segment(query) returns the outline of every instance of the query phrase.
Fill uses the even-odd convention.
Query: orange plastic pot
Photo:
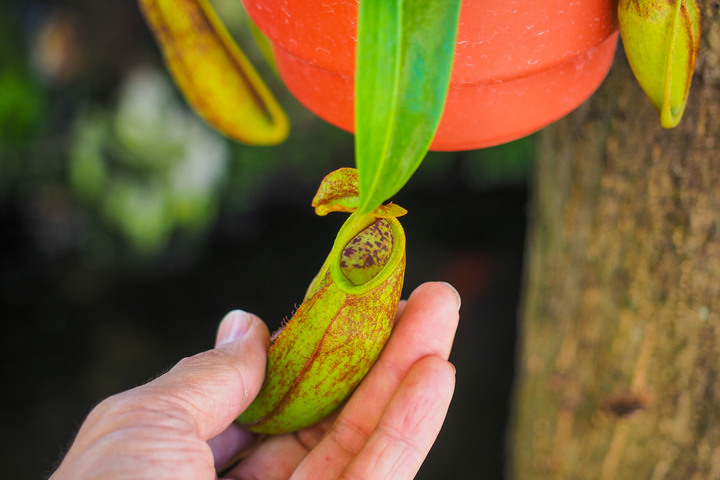
[[[591,95],[604,79],[611,65],[618,37],[614,0],[463,0],[455,59],[447,102],[441,123],[431,148],[435,150],[461,150],[485,147],[510,141],[534,132],[572,111]],[[349,131],[353,130],[353,84],[357,22],[357,0],[243,0],[250,17],[272,41],[280,74],[291,92],[311,111],[333,124]]]

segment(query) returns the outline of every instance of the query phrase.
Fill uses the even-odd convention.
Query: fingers
[[[308,453],[308,446],[299,441],[297,434],[290,434],[270,438],[256,451],[225,476],[232,479],[257,478],[261,476],[264,480],[297,479],[319,479],[358,478],[397,479],[414,478],[438,435],[447,412],[453,394],[455,382],[455,370],[451,364],[438,356],[427,356],[414,364],[391,399],[374,432],[368,437],[360,436],[361,446],[339,468],[335,458],[323,456],[313,469],[296,468]],[[312,455],[318,458],[317,450],[313,450]]]
[[[292,434],[273,436],[264,441],[261,445],[229,472],[224,474],[224,478],[233,479],[245,479],[284,480],[290,478],[297,466],[308,453],[307,449],[298,441],[296,436]],[[314,479],[322,478],[316,473]]]
[[[227,343],[240,339],[249,329],[251,323],[259,319],[254,315],[242,310],[234,310],[225,315],[218,326],[215,343],[215,347],[219,347]]]
[[[438,356],[428,356],[415,363],[392,398],[377,427],[365,445],[339,478],[377,478],[410,479],[414,478],[438,435],[446,415],[453,394],[455,382],[455,370],[451,364]]]
[[[313,478],[313,472],[322,471],[328,473],[328,478],[336,478],[362,448],[379,423],[391,399],[410,370],[418,361],[426,357],[437,357],[446,361],[450,353],[459,317],[459,297],[453,288],[443,283],[426,283],[417,288],[410,296],[388,342],[379,359],[340,413],[337,420],[328,433],[298,469],[299,478]],[[435,386],[430,386],[431,391],[437,393]]]
[[[214,349],[182,360],[166,374],[147,384],[129,392],[143,401],[163,404],[181,414],[185,414],[194,425],[201,439],[210,439],[222,432],[250,403],[260,389],[264,376],[266,364],[266,352],[269,341],[269,332],[264,323],[254,315],[239,310],[229,313],[223,320],[218,331],[218,346]]]
[[[235,457],[238,452],[242,451],[251,445],[259,437],[248,431],[243,429],[235,423],[231,423],[230,426],[217,436],[207,441],[213,454],[214,464],[216,470],[226,465]]]

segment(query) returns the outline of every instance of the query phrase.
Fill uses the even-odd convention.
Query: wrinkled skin
[[[417,288],[406,303],[401,303],[395,329],[379,360],[340,412],[316,426],[296,433],[272,437],[261,444],[241,463],[225,475],[228,479],[303,479],[324,480],[341,478],[394,479],[412,479],[433,443],[444,419],[454,389],[454,368],[447,362],[458,321],[459,298],[454,290],[442,283],[428,283]],[[256,437],[232,422],[259,391],[263,378],[268,332],[264,324],[252,315],[235,313],[227,316],[219,330],[217,348],[182,361],[169,372],[149,383],[105,400],[91,412],[58,470],[51,476],[53,480],[93,478],[216,479],[216,470],[238,451],[253,443]]]

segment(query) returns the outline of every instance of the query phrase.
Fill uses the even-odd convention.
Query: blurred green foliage
[[[202,232],[216,216],[219,191],[227,166],[229,149],[227,144],[180,104],[163,72],[152,67],[141,67],[129,72],[120,90],[116,109],[93,107],[81,111],[75,122],[69,154],[69,179],[73,190],[89,209],[92,205],[111,223],[120,229],[139,252],[155,252],[164,246],[175,229],[180,228],[193,232]]]
[[[46,95],[37,78],[33,76],[30,70],[28,50],[27,46],[23,41],[14,12],[5,5],[0,5],[0,158],[11,153],[9,149],[16,149],[30,141],[39,130],[46,105]]]
[[[532,164],[535,154],[535,135],[531,135],[509,143],[484,149],[466,152],[464,156],[464,166],[470,182],[481,188],[491,188],[506,185],[512,185],[525,184],[531,171]]]
[[[0,73],[0,123],[0,144],[6,147],[12,147],[27,141],[37,130],[40,123],[43,106],[43,92],[22,68],[5,68]]]

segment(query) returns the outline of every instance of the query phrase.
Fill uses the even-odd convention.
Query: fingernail
[[[218,328],[216,339],[216,346],[220,346],[227,343],[237,340],[247,333],[254,319],[253,315],[242,310],[233,310],[226,315],[222,320]]]
[[[460,295],[456,289],[449,283],[445,282],[440,282],[445,285],[454,293],[457,298],[458,311],[460,309],[462,302],[461,296]]]

